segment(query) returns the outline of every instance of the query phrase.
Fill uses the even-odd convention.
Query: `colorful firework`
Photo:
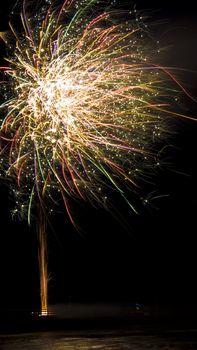
[[[103,2],[96,0],[66,0],[61,8],[57,11],[49,1],[34,11],[35,15],[27,15],[32,4],[26,5],[24,0],[22,7],[21,16],[23,30],[17,31],[11,22],[10,27],[15,40],[14,49],[11,43],[13,39],[7,44],[10,48],[7,60],[9,67],[1,67],[5,74],[4,85],[5,100],[1,107],[2,122],[0,135],[2,160],[1,165],[5,172],[6,179],[10,182],[16,197],[16,207],[12,213],[27,217],[30,224],[32,210],[39,206],[44,213],[52,211],[55,204],[58,200],[58,192],[62,198],[71,221],[75,224],[69,208],[69,200],[78,198],[91,201],[101,205],[106,205],[106,193],[112,189],[124,197],[130,207],[135,211],[133,204],[126,199],[125,188],[135,191],[137,184],[137,176],[146,165],[153,164],[155,159],[154,143],[166,133],[164,116],[168,113],[164,106],[168,106],[167,90],[165,86],[165,72],[155,65],[151,64],[149,39],[134,12],[128,14],[125,21],[119,11],[101,11],[98,6]],[[41,248],[40,254],[41,276],[44,292],[43,310],[47,309],[47,269],[45,265],[46,255],[46,239],[43,235],[43,219],[41,219],[39,236]]]
[[[149,62],[146,46],[142,37],[144,34],[136,19],[119,24],[116,13],[103,12],[94,18],[90,18],[90,8],[98,2],[94,0],[76,1],[66,0],[58,13],[50,5],[47,11],[45,6],[34,17],[26,15],[25,2],[21,16],[25,33],[19,36],[11,24],[11,28],[16,38],[16,47],[13,54],[7,60],[10,66],[6,70],[8,88],[6,100],[0,109],[8,110],[1,126],[2,155],[10,153],[6,165],[6,176],[16,183],[15,191],[18,206],[14,212],[23,215],[27,212],[29,223],[32,206],[39,200],[42,206],[52,209],[51,205],[57,198],[56,192],[60,192],[69,216],[73,222],[69,207],[69,198],[89,199],[100,204],[105,204],[105,186],[112,187],[127,199],[121,187],[121,182],[126,182],[133,190],[136,185],[136,174],[140,165],[153,161],[152,143],[163,133],[163,120],[160,109],[161,105],[160,99],[165,93],[163,86],[163,73]],[[131,203],[127,203],[134,209]]]

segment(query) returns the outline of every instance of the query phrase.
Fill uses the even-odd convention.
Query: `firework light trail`
[[[147,37],[134,12],[127,14],[126,21],[121,14],[110,10],[102,12],[99,0],[66,0],[61,8],[57,10],[49,1],[31,12],[32,3],[22,5],[21,16],[23,30],[16,30],[14,24],[10,22],[10,28],[15,39],[8,42],[9,47],[7,60],[9,67],[1,67],[4,74],[4,102],[1,106],[1,165],[16,197],[16,206],[12,214],[27,218],[29,223],[38,206],[43,216],[52,211],[58,199],[57,192],[62,198],[69,218],[75,224],[69,205],[69,200],[80,198],[105,206],[107,189],[113,189],[124,197],[131,209],[135,211],[133,204],[127,199],[124,189],[125,184],[131,191],[136,189],[136,176],[141,168],[155,161],[154,145],[156,140],[165,135],[165,117],[169,115],[165,109],[168,103],[165,74],[160,68],[150,63],[150,45],[146,43]],[[39,238],[41,247],[39,256],[40,266],[42,309],[43,315],[47,308],[47,279],[45,226],[41,217]]]

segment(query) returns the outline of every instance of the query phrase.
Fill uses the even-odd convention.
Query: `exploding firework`
[[[104,186],[112,187],[124,196],[121,186],[122,180],[135,189],[137,172],[140,164],[149,163],[153,157],[152,145],[163,132],[163,119],[160,111],[161,105],[160,98],[164,95],[163,74],[150,63],[145,44],[142,38],[143,32],[135,20],[121,24],[117,23],[116,13],[110,16],[108,12],[101,13],[93,19],[89,18],[90,6],[97,2],[88,0],[79,2],[66,0],[59,13],[50,6],[46,15],[46,7],[33,17],[28,17],[23,8],[22,19],[25,33],[19,36],[11,25],[12,30],[17,38],[17,43],[13,55],[7,59],[10,68],[6,70],[8,81],[7,97],[2,107],[7,110],[6,116],[1,125],[2,154],[9,154],[6,175],[17,184],[15,191],[18,203],[15,213],[27,214],[30,223],[31,209],[38,200],[45,208],[57,198],[56,193],[60,192],[71,220],[69,209],[69,199],[78,197],[91,200],[101,204],[105,201]]]
[[[98,0],[66,0],[61,8],[57,10],[48,2],[34,10],[34,15],[28,15],[31,3],[27,6],[23,3],[21,14],[23,30],[17,31],[11,22],[10,26],[16,42],[13,50],[12,39],[9,43],[8,57],[9,67],[1,68],[5,71],[4,86],[5,101],[1,106],[2,121],[1,126],[1,165],[16,197],[16,206],[13,213],[31,220],[31,214],[36,212],[37,207],[41,208],[41,217],[54,209],[54,205],[62,198],[71,221],[75,223],[69,207],[69,200],[78,198],[106,206],[106,195],[109,189],[117,192],[124,197],[130,207],[135,211],[135,206],[126,198],[125,187],[134,192],[137,182],[137,175],[148,165],[153,164],[155,158],[154,143],[165,134],[165,107],[168,103],[164,72],[151,62],[150,54],[152,50],[144,27],[140,25],[136,12],[128,13],[125,21],[119,11],[100,11]],[[43,219],[41,219],[39,236],[40,244],[41,285],[45,284],[41,293],[43,310],[47,309],[47,295],[46,240]]]

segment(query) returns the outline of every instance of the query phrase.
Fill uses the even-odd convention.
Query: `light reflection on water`
[[[0,336],[0,350],[77,350],[90,350],[94,349],[103,350],[124,350],[128,349],[135,350],[143,350],[147,349],[152,350],[167,350],[172,349],[174,350],[197,349],[197,340],[194,341],[195,337],[184,337],[171,334],[163,335],[130,335],[118,336],[114,334],[102,336],[92,336],[86,332],[83,336],[68,336],[64,333],[54,332],[49,333],[42,332],[44,333],[25,334],[19,335],[6,335]],[[181,336],[184,333],[180,333]]]

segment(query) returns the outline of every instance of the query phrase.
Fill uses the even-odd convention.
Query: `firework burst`
[[[14,213],[27,213],[29,222],[32,208],[37,201],[52,210],[51,205],[57,198],[56,192],[60,192],[69,215],[72,221],[69,205],[69,198],[81,198],[105,204],[105,186],[113,188],[126,198],[121,185],[122,181],[135,190],[137,173],[141,164],[149,164],[153,159],[152,145],[163,132],[163,120],[161,110],[161,99],[165,93],[163,86],[163,73],[151,64],[143,38],[144,33],[135,19],[118,23],[117,13],[102,12],[93,18],[89,10],[99,1],[93,0],[75,1],[67,0],[59,11],[48,5],[43,6],[35,16],[27,16],[24,2],[21,17],[25,34],[17,34],[12,23],[10,26],[16,38],[16,46],[12,55],[7,60],[10,66],[6,70],[8,89],[6,93],[6,99],[1,108],[7,111],[1,125],[1,147],[3,156],[9,154],[6,164],[6,177],[18,185],[13,187],[19,204]],[[134,12],[130,16],[134,18]],[[132,204],[127,202],[134,209]]]
[[[13,38],[7,42],[6,35],[2,36],[8,45],[8,57],[9,67],[0,67],[5,76],[3,81],[4,101],[1,105],[1,114],[0,141],[2,177],[9,181],[16,198],[16,207],[12,213],[27,218],[30,224],[32,213],[36,213],[38,224],[38,234],[42,315],[47,315],[47,281],[46,216],[62,198],[71,221],[75,224],[69,205],[69,199],[78,199],[89,200],[93,203],[106,206],[106,194],[112,190],[118,192],[126,201],[132,210],[136,211],[135,206],[127,198],[126,189],[134,193],[137,187],[139,174],[143,174],[143,169],[152,166],[156,160],[155,142],[166,134],[166,117],[168,113],[166,107],[169,102],[166,81],[166,71],[151,63],[150,54],[153,49],[135,11],[126,15],[126,21],[119,11],[102,11],[100,5],[103,1],[93,0],[65,0],[63,6],[57,10],[50,2],[38,3],[38,9],[35,2],[26,5],[24,0],[21,11],[22,28],[16,30],[14,25],[10,23]],[[34,6],[33,12],[28,10]]]

